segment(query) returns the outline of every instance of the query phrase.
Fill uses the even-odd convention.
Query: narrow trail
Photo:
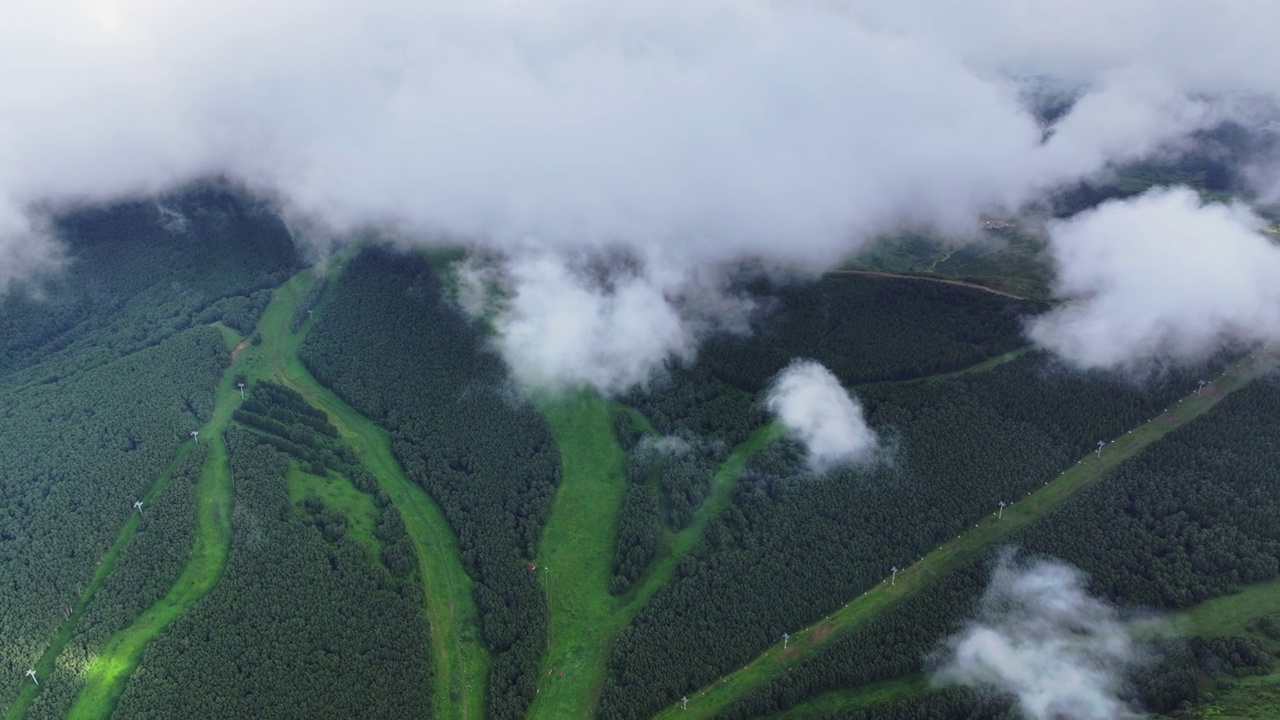
[[[690,695],[687,710],[677,702],[657,714],[655,718],[711,718],[728,707],[732,702],[791,669],[831,641],[867,624],[903,599],[917,593],[965,561],[971,559],[1016,530],[1029,525],[1101,480],[1112,470],[1173,430],[1207,413],[1226,396],[1280,366],[1280,350],[1272,349],[1257,352],[1227,369],[1198,393],[1191,393],[1155,417],[1109,442],[1099,457],[1091,453],[1037,491],[1005,508],[1002,521],[987,515],[977,525],[901,571],[892,585],[888,578],[809,627],[793,632],[786,650],[777,644],[743,667]]]
[[[442,511],[424,490],[407,478],[393,456],[388,433],[358,413],[312,377],[298,358],[298,351],[313,322],[310,316],[295,334],[289,328],[297,307],[316,278],[312,270],[305,270],[278,289],[261,322],[265,343],[250,359],[253,376],[271,378],[300,393],[308,403],[325,413],[400,513],[414,548],[425,601],[424,609],[432,645],[435,686],[433,690],[433,717],[478,719],[484,716],[490,655],[480,640],[479,618],[474,599],[471,578],[466,574],[454,534]],[[329,270],[336,274],[341,268],[340,262]]]
[[[1025,345],[996,356],[991,357],[974,364],[954,370],[903,379],[861,383],[845,386],[849,389],[853,390],[928,383],[989,371],[1014,360],[1037,348],[1033,345]]]
[[[548,599],[549,617],[548,649],[537,695],[526,717],[554,719],[593,717],[605,681],[612,642],[653,595],[670,580],[679,559],[701,539],[707,520],[726,507],[749,456],[782,432],[778,425],[763,426],[732,452],[714,476],[710,493],[687,528],[668,536],[668,543],[629,594],[614,596],[608,594],[619,515],[626,486],[625,457],[615,438],[609,405],[599,396],[585,394],[542,406],[562,455],[563,475],[540,543],[537,564]]]
[[[968,288],[1022,301],[1028,300],[1028,298],[969,281],[924,275],[881,271],[847,269],[847,270],[832,270],[827,274],[844,275],[855,275],[903,279],[937,283]]]

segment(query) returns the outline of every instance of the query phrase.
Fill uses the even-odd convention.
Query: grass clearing
[[[227,326],[220,320],[209,324],[209,326],[218,330],[222,337],[228,351],[234,349],[243,339],[241,335],[235,330]]]
[[[347,521],[346,535],[364,549],[371,565],[378,565],[383,543],[373,535],[380,512],[372,497],[358,490],[347,478],[332,472],[326,476],[320,476],[300,470],[296,461],[291,460],[289,472],[286,477],[286,485],[290,499],[299,515],[305,512],[299,506],[309,498],[317,498],[329,509],[345,516]]]
[[[1005,508],[1002,521],[988,515],[967,531],[898,573],[899,580],[893,585],[886,579],[807,629],[791,634],[791,648],[785,654],[777,644],[741,669],[721,678],[691,697],[687,711],[677,703],[661,711],[656,718],[710,718],[736,700],[800,663],[827,643],[867,623],[904,598],[913,595],[961,563],[977,555],[1019,528],[1029,525],[1106,476],[1108,472],[1172,430],[1206,413],[1223,398],[1280,365],[1280,351],[1259,351],[1227,369],[1199,392],[1186,396],[1149,421],[1111,441],[1099,456],[1089,455],[1032,494]]]
[[[1176,615],[1173,622],[1179,633],[1203,637],[1243,636],[1257,639],[1274,653],[1280,652],[1280,644],[1248,627],[1260,618],[1269,618],[1280,625],[1280,577],[1270,581],[1246,586],[1236,593],[1208,600]],[[1187,712],[1175,716],[1181,718],[1213,718],[1219,720],[1272,720],[1280,716],[1280,664],[1267,675],[1227,679],[1225,686],[1205,697]]]
[[[1246,626],[1251,622],[1262,617],[1270,617],[1280,625],[1280,577],[1270,581],[1247,586],[1239,592],[1205,601],[1175,616],[1175,625],[1181,634],[1209,637],[1246,635],[1250,632]]]
[[[1280,668],[1266,675],[1233,679],[1228,687],[1212,694],[1212,699],[1207,698],[1185,713],[1174,715],[1179,718],[1214,720],[1273,720],[1280,716]]]
[[[759,429],[732,453],[715,474],[709,495],[688,527],[675,534],[669,533],[649,569],[629,593],[618,596],[608,595],[619,515],[626,489],[625,456],[617,440],[611,420],[615,407],[592,392],[582,391],[556,400],[539,403],[562,453],[562,479],[540,544],[537,564],[548,598],[550,617],[546,671],[528,718],[592,718],[604,683],[612,640],[673,574],[677,561],[700,540],[707,520],[727,506],[748,457],[783,431],[776,423]]]
[[[528,718],[590,718],[603,684],[605,666],[619,599],[608,594],[619,514],[626,489],[625,456],[614,434],[611,405],[594,393],[579,391],[558,399],[538,403],[549,424],[562,456],[562,476],[539,546],[537,564],[549,602],[548,647],[545,662],[549,674],[543,677]]]

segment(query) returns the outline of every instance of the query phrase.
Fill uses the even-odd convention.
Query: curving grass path
[[[407,478],[394,458],[386,431],[362,416],[312,377],[298,358],[298,350],[313,321],[309,318],[297,334],[289,331],[297,307],[316,278],[313,270],[306,270],[278,288],[259,325],[264,339],[260,347],[246,349],[250,377],[270,378],[299,392],[308,403],[325,413],[399,511],[414,548],[423,589],[436,678],[433,714],[435,718],[483,718],[490,656],[480,640],[478,612],[473,598],[472,581],[464,570],[455,537],[443,513],[425,491]],[[340,264],[330,271],[340,272]]]
[[[421,489],[408,480],[393,458],[386,433],[353,410],[311,377],[296,356],[311,320],[297,333],[289,332],[294,313],[316,277],[312,270],[304,270],[276,291],[257,328],[262,344],[244,346],[221,380],[212,417],[200,430],[200,439],[210,447],[198,484],[197,535],[188,564],[167,595],[112,637],[88,669],[85,686],[68,715],[72,718],[104,718],[110,715],[149,640],[213,588],[224,570],[230,545],[232,485],[226,446],[221,437],[241,396],[233,386],[238,372],[253,378],[271,378],[298,391],[314,406],[325,411],[401,514],[417,556],[433,650],[436,678],[434,716],[438,718],[482,718],[489,657],[479,639],[478,619],[469,576],[465,575],[453,535],[441,511]],[[136,529],[137,521],[132,517],[108,554],[38,670],[48,672],[93,593],[112,569],[116,555]],[[20,718],[36,693],[33,685],[28,699],[12,706],[8,717]],[[181,459],[181,455],[146,497],[160,491]]]
[[[89,583],[74,606],[72,612],[64,621],[50,643],[49,647],[34,667],[38,677],[49,677],[53,672],[56,661],[73,634],[89,603],[114,568],[121,552],[133,537],[141,520],[137,513],[131,513],[116,538],[101,559]],[[177,456],[141,498],[144,504],[148,504],[161,493],[171,480],[174,473],[190,450],[191,445],[184,443]],[[25,716],[26,712],[38,695],[42,687],[31,683],[24,683],[21,691],[5,713],[5,720],[17,720]]]
[[[199,442],[207,443],[208,451],[196,488],[197,502],[197,530],[189,561],[179,578],[164,597],[145,611],[131,624],[115,633],[87,669],[84,686],[68,714],[68,718],[107,718],[114,709],[129,677],[137,666],[148,641],[199,600],[216,585],[225,567],[230,545],[232,486],[227,450],[222,434],[240,397],[233,387],[234,372],[241,363],[236,360],[224,374],[219,385],[211,418],[200,430]]]
[[[585,391],[538,403],[552,430],[563,459],[562,478],[540,543],[537,566],[548,598],[549,624],[546,670],[528,718],[592,718],[604,683],[611,643],[653,594],[669,580],[678,561],[701,537],[707,520],[728,505],[734,487],[749,456],[782,431],[776,424],[761,428],[731,454],[715,475],[709,495],[687,528],[669,536],[651,567],[631,592],[618,597],[608,594],[619,515],[627,484],[624,471],[625,456],[618,444],[612,424],[613,406],[597,395]]]
[[[970,559],[1019,528],[1030,524],[1064,504],[1088,486],[1101,481],[1107,473],[1171,431],[1208,412],[1223,398],[1280,365],[1280,350],[1260,351],[1231,366],[1199,392],[1190,394],[1156,417],[1110,442],[1099,457],[1092,453],[1040,489],[1004,510],[1002,521],[988,515],[973,528],[898,573],[898,580],[892,586],[887,579],[811,626],[793,633],[787,651],[775,645],[743,668],[724,677],[691,696],[686,711],[677,703],[656,714],[656,718],[711,718],[738,699],[799,664],[826,643],[871,621],[902,599],[916,593],[964,561]]]

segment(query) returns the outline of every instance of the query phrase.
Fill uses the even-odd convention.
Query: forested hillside
[[[287,231],[268,210],[214,185],[160,199],[72,211],[54,223],[70,258],[64,275],[32,281],[0,301],[0,608],[0,695],[19,718],[56,718],[92,705],[121,717],[431,717],[465,696],[472,715],[522,719],[542,686],[533,714],[554,715],[548,670],[577,672],[603,720],[647,717],[756,657],[786,633],[800,630],[995,511],[998,501],[1022,498],[1107,440],[1157,415],[1226,361],[1170,370],[1141,382],[1067,370],[1024,343],[1022,321],[1037,303],[928,281],[834,274],[810,285],[751,280],[740,289],[757,300],[752,336],[717,334],[687,363],[674,363],[649,384],[608,402],[591,395],[592,435],[556,429],[513,384],[483,325],[460,312],[428,258],[366,248],[326,279],[300,274],[272,295],[297,264]],[[1274,482],[1280,451],[1269,430],[1280,411],[1280,381],[1268,380],[1230,397],[1210,414],[1170,434],[1011,540],[1024,553],[1057,556],[1090,572],[1093,590],[1127,607],[1180,608],[1280,575],[1280,497]],[[839,718],[1004,717],[1010,704],[954,689],[915,696],[928,652],[971,613],[995,555],[987,552],[815,653],[723,713],[744,720],[873,683],[893,702],[850,708]],[[795,357],[816,358],[857,394],[882,446],[875,462],[816,474],[761,401],[771,379]],[[605,609],[564,624],[595,643],[588,651],[549,632],[544,556],[532,567],[561,478],[563,452],[587,481],[608,460],[617,493],[602,506],[617,517],[556,517],[563,545],[589,537],[591,547],[561,554],[560,582]],[[1162,647],[1167,660],[1136,680],[1133,695],[1160,709],[1197,697],[1196,673],[1264,671],[1270,647],[1231,637]],[[199,566],[205,584],[123,649],[114,642],[185,580],[199,549],[207,477],[221,480],[220,560]],[[435,576],[477,607],[450,616],[422,582],[434,558],[454,552],[461,554]],[[573,558],[588,558],[599,572],[575,587]],[[39,693],[22,674],[45,657]],[[228,432],[189,436],[212,419]],[[141,651],[138,669],[120,659]]]
[[[208,327],[193,328],[157,345],[50,384],[40,384],[0,396],[0,572],[6,591],[0,594],[0,616],[9,638],[0,669],[0,695],[13,696],[25,670],[39,658],[64,616],[64,608],[76,604],[96,565],[139,499],[177,454],[180,443],[209,416],[214,388],[227,362],[227,349],[220,333]]]
[[[85,208],[59,216],[52,228],[66,246],[65,270],[49,278],[37,278],[0,299],[0,377],[8,387],[35,380],[49,382],[73,372],[152,345],[182,329],[219,320],[242,333],[249,333],[269,297],[269,291],[295,269],[297,260],[288,231],[269,208],[218,185],[203,185],[154,201],[141,201]]]
[[[761,280],[748,286],[760,308],[750,334],[722,334],[706,344],[698,359],[718,378],[747,392],[758,392],[796,356],[818,360],[847,385],[910,379],[959,369],[1023,346],[1021,319],[1040,307],[1036,304],[944,283],[831,273],[813,282],[778,285]]]
[[[505,366],[486,346],[482,331],[445,298],[438,275],[424,259],[371,248],[352,260],[335,286],[301,352],[308,371],[360,412],[391,432],[394,453],[410,479],[422,486],[439,503],[457,534],[466,570],[473,577],[485,644],[496,654],[491,670],[489,712],[495,718],[519,718],[534,695],[535,666],[545,646],[546,611],[543,593],[527,563],[534,553],[559,475],[559,456],[547,426],[536,410],[510,387]]]
[[[1124,607],[1175,610],[1280,574],[1280,501],[1275,470],[1280,464],[1280,448],[1269,434],[1256,429],[1268,426],[1280,412],[1280,378],[1272,377],[1226,399],[1210,415],[1173,432],[1114,473],[1038,523],[1014,534],[1008,544],[1026,554],[1043,554],[1064,559],[1090,574],[1090,590]],[[723,717],[743,719],[772,713],[823,692],[921,672],[938,641],[970,616],[986,584],[996,551],[992,549],[896,607],[871,624],[835,642],[808,661],[736,705]],[[1242,668],[1267,663],[1266,652],[1250,661],[1247,639],[1239,648],[1224,650],[1204,641],[1191,641],[1189,654],[1176,645],[1163,648],[1163,664],[1136,677],[1138,695],[1149,709],[1167,711],[1196,696],[1195,674],[1243,653]]]
[[[868,387],[863,396],[872,423],[891,451],[887,461],[868,467],[834,471],[819,477],[809,473],[795,444],[780,440],[753,458],[734,495],[732,507],[708,524],[705,543],[680,562],[674,580],[657,594],[617,641],[601,706],[602,718],[642,717],[749,660],[787,631],[806,625],[884,577],[891,565],[903,566],[990,512],[1000,500],[1018,498],[1049,480],[1091,448],[1097,439],[1112,437],[1151,417],[1195,385],[1196,375],[1186,370],[1145,386],[1058,370],[1041,354],[1028,354],[991,370],[936,382]]]
[[[0,577],[6,582],[0,605],[9,650],[0,657],[0,697],[11,697],[88,585],[100,558],[134,511],[132,505],[156,482],[190,439],[188,433],[208,419],[215,387],[228,361],[227,334],[207,322],[250,329],[272,286],[296,265],[294,248],[281,222],[265,208],[220,186],[203,184],[155,202],[135,202],[74,210],[55,219],[50,228],[63,241],[67,263],[59,274],[31,279],[0,299]],[[104,588],[105,606],[93,608],[58,667],[59,677],[66,677],[33,712],[57,717],[79,681],[77,674],[93,644],[166,583],[173,557],[166,546],[145,569],[129,558]],[[183,498],[161,496],[177,517],[144,523],[137,534],[177,542],[176,555],[186,554]]]
[[[285,482],[290,460],[248,431],[230,430],[228,436],[235,495],[232,521],[236,529],[224,576],[206,598],[150,643],[116,710],[115,717],[140,718],[354,718],[430,718],[431,673],[428,642],[421,618],[421,588],[415,583],[395,580],[382,568],[373,564],[359,544],[343,534],[326,532],[291,503]]]
[[[195,486],[209,447],[205,444],[189,445],[189,451],[181,457],[170,481],[161,493],[141,508],[139,527],[131,542],[125,546],[113,569],[88,605],[71,638],[61,654],[54,674],[46,679],[46,686],[28,711],[27,718],[63,718],[84,684],[85,671],[112,635],[165,595],[185,566],[194,541],[196,505]]]

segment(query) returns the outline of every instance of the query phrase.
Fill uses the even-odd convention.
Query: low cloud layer
[[[566,266],[556,254],[521,257],[507,264],[509,297],[496,316],[498,345],[517,381],[527,388],[559,390],[573,385],[588,385],[608,394],[646,382],[651,371],[667,358],[692,356],[694,341],[689,324],[664,293],[661,284],[645,276],[616,270],[605,280]]]
[[[55,0],[8,4],[0,14],[0,66],[22,69],[0,77],[0,283],[55,264],[60,253],[37,229],[31,207],[150,194],[208,174],[223,174],[278,199],[302,238],[318,242],[361,228],[386,229],[403,242],[469,244],[510,260],[513,329],[502,347],[526,381],[618,388],[645,376],[665,355],[686,353],[698,319],[684,282],[717,265],[758,257],[771,264],[820,270],[840,261],[878,234],[912,222],[960,234],[973,230],[981,212],[1006,212],[1119,162],[1178,151],[1190,134],[1228,116],[1250,120],[1280,96],[1276,66],[1280,13],[1269,2],[1189,0],[1171,8],[1154,0],[1081,0],[1028,8],[1017,0],[982,0],[954,10],[929,2],[702,0],[587,1],[279,0],[268,5],[248,0]],[[638,260],[640,271],[620,274],[613,286],[565,277],[567,288],[540,279],[620,248]],[[1029,90],[1044,77],[1058,78],[1080,98],[1048,136],[1026,104]],[[540,331],[578,346],[555,358],[529,352],[527,341]],[[648,331],[612,337],[605,329],[633,319]],[[587,324],[581,331],[561,328],[568,319]]]
[[[1230,341],[1253,342],[1280,339],[1280,248],[1261,231],[1266,223],[1242,205],[1205,204],[1189,189],[1160,189],[1131,200],[1110,202],[1050,227],[1051,251],[1058,267],[1055,292],[1064,304],[1029,324],[1030,337],[1072,363],[1083,368],[1131,369],[1163,359],[1194,360]]]
[[[1019,708],[1032,720],[1116,720],[1140,716],[1120,698],[1124,672],[1143,658],[1135,636],[1136,624],[1122,618],[1115,608],[1086,592],[1086,578],[1079,570],[1067,565],[1047,560],[1019,561],[1009,554],[1002,558],[980,603],[978,615],[962,632],[946,640],[936,659],[941,663],[931,676],[935,683],[960,685],[998,692],[1015,698]]]
[[[777,416],[790,434],[804,444],[812,467],[820,471],[840,465],[867,461],[873,457],[877,447],[877,435],[866,423],[860,402],[846,390],[829,370],[819,363],[811,360],[795,360],[774,381],[766,396],[767,407]]]

